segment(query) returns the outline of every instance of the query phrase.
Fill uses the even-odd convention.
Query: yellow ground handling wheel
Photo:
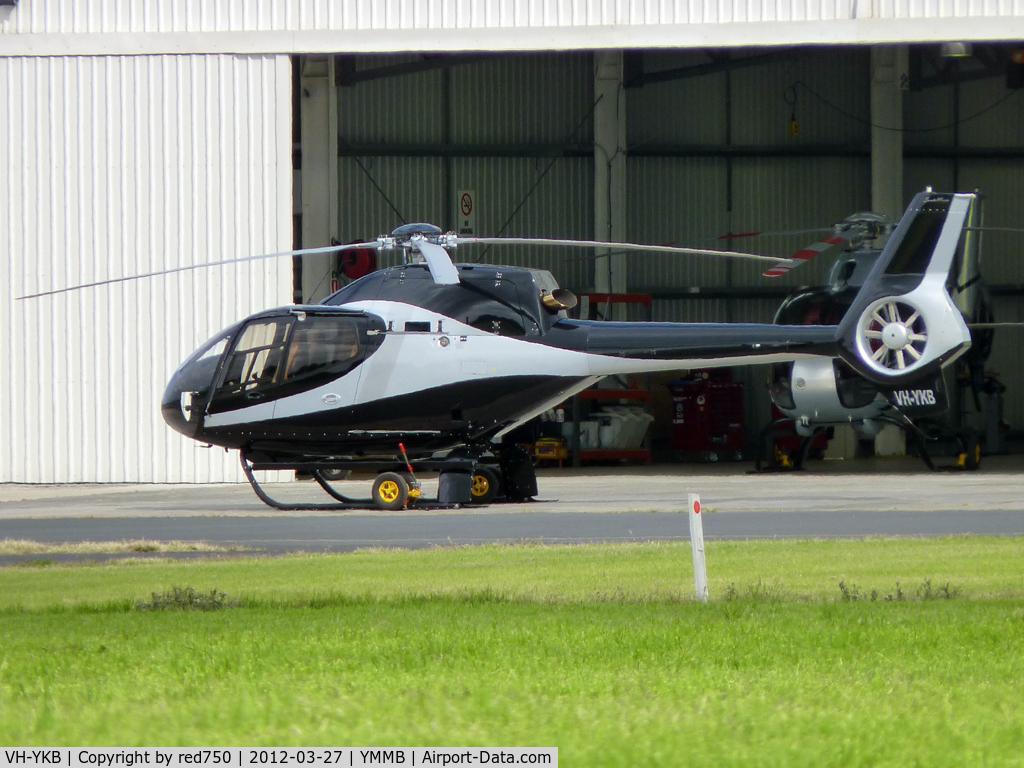
[[[405,507],[409,499],[409,485],[403,476],[395,472],[384,472],[377,477],[373,485],[371,497],[375,506],[383,510],[399,510]]]
[[[498,495],[500,491],[500,480],[497,472],[488,466],[478,465],[473,471],[471,483],[471,504],[476,505],[490,504]]]

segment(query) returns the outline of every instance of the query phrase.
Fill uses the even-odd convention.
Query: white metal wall
[[[17,31],[40,33],[167,32],[220,32],[282,30],[336,30],[557,27],[587,26],[815,21],[836,21],[871,18],[888,19],[985,18],[1024,14],[1024,4],[1019,0],[799,0],[583,0],[373,0],[234,0],[228,3],[205,0],[20,0]]]
[[[292,241],[291,98],[290,64],[287,56],[154,56],[146,57],[0,58],[0,267],[4,276],[0,290],[0,361],[0,482],[153,481],[211,481],[239,478],[232,454],[203,449],[168,429],[160,417],[160,400],[166,381],[188,353],[221,328],[255,310],[289,302],[291,291],[291,260],[196,271],[24,301],[14,299],[28,293],[208,261],[288,249]],[[21,3],[43,23],[83,23],[67,2],[44,14],[38,3]],[[110,12],[126,4],[103,4]]]
[[[150,0],[20,0],[25,8],[16,30],[37,33],[166,32],[187,31],[222,32],[267,30],[428,29],[452,27],[466,28],[640,24],[714,23],[772,20],[850,19],[856,12],[856,0],[827,0],[819,2],[717,0],[662,2],[542,2],[507,0],[424,0],[408,2],[367,1],[327,2],[320,0],[290,0],[214,3],[204,0],[154,2]],[[965,15],[998,12],[1005,3],[915,3],[890,0],[879,4],[879,15],[889,18],[920,17],[931,13]]]
[[[900,42],[904,41],[1005,39],[1015,33],[1006,27],[1006,19],[1024,15],[1024,0],[661,0],[349,0],[239,0],[215,2],[208,0],[20,0],[11,22],[0,26],[0,31],[23,33],[4,43],[17,55],[49,55],[126,53],[406,51],[417,50],[514,50],[731,46],[775,44]]]

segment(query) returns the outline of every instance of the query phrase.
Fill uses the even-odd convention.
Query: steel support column
[[[597,103],[594,112],[594,149],[595,171],[594,193],[595,213],[595,240],[626,241],[625,225],[626,217],[626,103],[623,76],[623,51],[606,51],[594,53],[595,78],[594,83],[594,97]],[[595,290],[604,293],[626,293],[627,289],[625,254],[608,253],[595,260]]]
[[[871,51],[871,114],[872,210],[885,215],[893,222],[899,221],[903,211],[903,91],[909,83],[907,46],[874,46]],[[903,431],[888,424],[875,439],[875,452],[879,455],[903,455],[905,451],[905,436]]]
[[[871,51],[871,114],[872,210],[888,216],[892,222],[898,221],[903,211],[903,93],[908,83],[907,46],[874,46]]]
[[[301,189],[302,213],[302,245],[307,248],[330,245],[338,230],[339,203],[337,94],[335,81],[333,57],[303,59],[300,83],[301,91],[301,135],[300,142],[302,154]],[[315,303],[329,295],[335,259],[333,255],[304,256],[302,267],[302,294],[304,303]]]

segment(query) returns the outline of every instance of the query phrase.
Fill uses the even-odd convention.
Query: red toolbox
[[[713,460],[721,457],[722,452],[730,452],[737,455],[743,451],[745,443],[743,382],[733,382],[727,370],[711,371],[696,371],[691,379],[678,380],[668,383],[673,397],[673,446],[676,451],[698,452]]]

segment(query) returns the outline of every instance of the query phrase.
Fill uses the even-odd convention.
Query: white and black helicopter
[[[972,196],[925,193],[917,195],[845,311],[828,324],[639,323],[574,320],[566,315],[577,299],[547,272],[515,267],[454,263],[451,254],[459,246],[478,244],[539,244],[709,254],[698,249],[597,242],[461,237],[425,224],[406,225],[375,241],[288,253],[310,253],[372,247],[403,250],[407,263],[365,275],[316,305],[287,306],[254,314],[222,331],[200,347],[174,373],[162,398],[162,416],[173,429],[202,443],[239,450],[242,467],[261,501],[281,509],[376,507],[396,510],[419,498],[417,472],[440,471],[438,505],[489,502],[499,490],[510,500],[529,499],[538,493],[530,456],[501,438],[512,429],[607,376],[626,373],[814,360],[828,367],[836,357],[880,388],[898,390],[933,375],[971,347],[971,335],[949,289],[949,275],[959,268]],[[281,504],[265,494],[252,474],[262,468],[308,471],[336,504]],[[370,500],[347,499],[324,479],[325,470],[364,469],[378,473]]]
[[[807,359],[773,365],[769,385],[772,400],[784,416],[765,427],[759,440],[755,468],[800,469],[815,438],[828,427],[849,423],[861,437],[875,437],[886,423],[904,429],[928,467],[935,470],[927,445],[946,435],[957,443],[960,467],[976,469],[981,456],[978,434],[969,430],[954,430],[940,418],[951,408],[942,372],[915,367],[928,345],[923,316],[915,306],[895,298],[877,306],[862,332],[871,341],[871,365],[920,372],[896,385],[867,377],[843,359]],[[950,265],[945,288],[973,334],[974,345],[964,357],[974,383],[981,384],[992,337],[991,305],[980,273],[980,250],[983,200],[979,194],[944,195],[927,192],[915,199],[916,215],[899,240],[893,260],[913,260],[921,250],[942,251]],[[892,227],[881,214],[858,213],[836,225],[827,237],[763,273],[774,278],[824,252],[839,251],[825,286],[800,290],[787,298],[776,312],[775,324],[835,324],[842,319],[886,250],[874,245],[876,239],[892,232]],[[776,436],[794,428],[803,439],[792,456],[772,455]],[[907,328],[906,345],[899,349],[889,346],[886,329],[896,322]]]

